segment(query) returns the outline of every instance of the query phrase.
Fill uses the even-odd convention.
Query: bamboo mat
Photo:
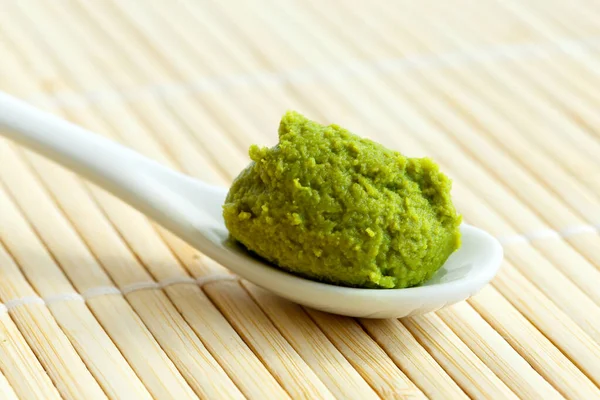
[[[432,156],[454,180],[454,199],[465,220],[499,237],[505,247],[505,262],[497,278],[474,298],[432,314],[400,320],[358,320],[329,315],[288,303],[234,276],[113,197],[58,166],[7,141],[0,139],[0,399],[370,399],[375,398],[600,399],[600,77],[600,4],[592,1],[457,0],[453,2],[373,0],[145,0],[4,0],[0,2],[0,89],[127,145],[160,162],[211,183],[228,184],[247,163],[249,144],[274,145],[280,116],[291,108],[323,123],[334,122],[412,156]]]

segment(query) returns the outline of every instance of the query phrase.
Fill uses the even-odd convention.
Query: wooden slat
[[[11,400],[18,400],[17,394],[15,392],[10,385],[7,380],[5,376],[0,374],[0,394],[4,399]]]
[[[54,317],[87,366],[111,398],[130,398],[151,399],[150,395],[127,362],[123,358],[109,336],[105,332],[81,299],[72,301],[61,302],[61,298],[68,298],[76,293],[42,244],[4,192],[0,189],[0,206],[5,214],[0,232],[0,238],[19,264],[28,279],[42,297],[53,300],[48,306]],[[26,249],[19,245],[24,242],[30,243]]]
[[[309,366],[285,339],[263,312],[251,299],[247,292],[237,282],[219,283],[206,284],[205,289],[211,298],[219,307],[222,312],[259,356],[264,357],[263,362],[272,366],[271,372],[275,377],[288,392],[292,398],[331,399],[335,398],[332,393]],[[248,320],[243,316],[249,316]]]
[[[470,304],[489,322],[491,326],[515,348],[534,368],[568,398],[583,398],[594,397],[597,389],[593,382],[580,372],[574,364],[541,333],[522,315],[517,312],[497,290],[489,286],[471,299]],[[588,364],[594,360],[594,356],[587,355],[584,359],[589,360]],[[536,341],[531,345],[524,345],[530,341]]]
[[[0,287],[0,298],[4,303],[8,300],[33,299],[30,303],[26,303],[22,306],[16,307],[11,310],[11,315],[22,334],[52,380],[63,398],[72,399],[84,398],[95,399],[107,399],[105,394],[77,353],[72,345],[40,298],[34,291],[20,272],[17,265],[4,247],[0,247],[0,265],[3,277]],[[48,396],[55,396],[55,392],[49,389]]]
[[[300,306],[287,302],[282,301],[275,296],[254,285],[244,282],[245,287],[286,338],[324,382],[337,398],[379,398],[375,392],[384,397],[402,396],[406,397],[413,396],[418,397],[417,391],[395,368],[388,371],[388,375],[382,377],[370,374],[356,362],[356,358],[352,360],[350,352],[337,349]],[[353,353],[357,355],[369,350],[359,348],[367,340],[357,340]],[[374,358],[384,364],[387,360],[386,356]],[[385,367],[377,366],[373,371],[385,371]],[[374,392],[371,386],[375,388]]]
[[[3,312],[0,316],[1,335],[0,344],[0,368],[6,381],[5,387],[8,385],[15,394],[24,399],[36,399],[40,398],[55,399],[61,399],[59,394],[46,372],[27,343],[21,332],[11,319],[7,312]],[[6,397],[10,396],[7,392]]]

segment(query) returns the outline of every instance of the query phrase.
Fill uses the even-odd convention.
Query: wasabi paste
[[[430,158],[408,158],[377,143],[357,136],[335,124],[325,126],[312,121],[296,112],[287,112],[279,124],[279,144],[271,148],[251,146],[249,154],[252,161],[233,182],[223,206],[224,219],[231,236],[251,251],[282,269],[310,279],[337,285],[367,288],[403,288],[418,285],[429,279],[460,246],[460,217],[457,213],[450,197],[451,182]]]

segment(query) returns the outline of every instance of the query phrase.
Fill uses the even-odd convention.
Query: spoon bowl
[[[466,224],[461,225],[462,245],[432,278],[420,286],[402,289],[366,289],[345,287],[314,281],[286,272],[255,257],[231,240],[223,220],[222,208],[228,189],[210,185],[167,168],[127,148],[50,114],[37,109],[15,98],[0,92],[0,133],[72,170],[131,205],[209,257],[243,278],[290,301],[323,311],[347,316],[367,318],[397,318],[430,312],[466,299],[476,293],[494,277],[500,266],[503,256],[502,248],[497,240],[482,230]]]
[[[210,215],[216,219],[210,223],[210,239],[214,248],[204,248],[204,253],[245,279],[288,300],[312,308],[335,314],[365,318],[398,318],[431,312],[464,300],[475,294],[495,276],[503,258],[503,249],[495,238],[483,231],[467,224],[461,224],[462,245],[460,249],[453,253],[435,275],[421,286],[401,289],[365,289],[339,286],[307,279],[287,272],[254,257],[240,245],[232,241],[219,213]],[[223,205],[227,191],[221,188],[214,188],[211,203]],[[206,225],[198,230],[206,235]],[[194,246],[194,238],[190,238],[189,242]]]

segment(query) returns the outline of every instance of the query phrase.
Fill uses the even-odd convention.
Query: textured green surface
[[[282,268],[313,279],[340,285],[374,288],[399,288],[417,285],[431,277],[460,245],[459,217],[450,198],[451,182],[430,159],[407,158],[370,140],[361,138],[336,125],[324,126],[309,120],[295,112],[288,112],[282,118],[279,129],[279,143],[273,148],[251,147],[249,152],[252,162],[234,181],[223,208],[226,225],[232,236],[252,251]]]

